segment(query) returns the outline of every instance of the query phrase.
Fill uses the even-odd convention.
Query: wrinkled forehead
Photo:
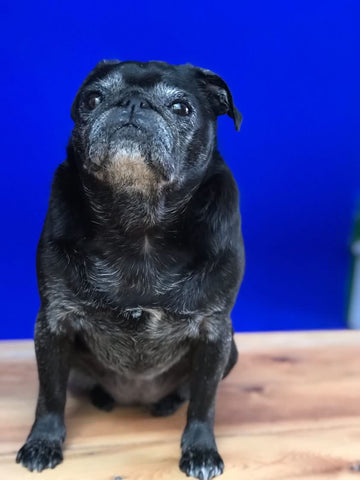
[[[144,63],[138,62],[122,62],[122,63],[109,66],[101,70],[88,81],[83,87],[104,88],[115,93],[120,89],[124,90],[128,89],[141,90],[151,90],[160,95],[173,94],[184,92],[195,94],[196,92],[194,78],[190,69],[185,65],[170,65],[160,62],[148,62]]]

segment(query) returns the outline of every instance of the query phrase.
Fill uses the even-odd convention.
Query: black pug
[[[64,411],[69,373],[85,384],[95,405],[108,411],[114,403],[147,405],[151,413],[159,416],[172,414],[185,400],[189,400],[186,426],[182,436],[180,469],[188,475],[201,479],[209,479],[223,473],[224,464],[217,450],[213,429],[216,391],[220,380],[226,376],[237,361],[237,355],[230,315],[243,276],[244,254],[236,182],[217,150],[217,115],[228,114],[239,130],[242,117],[235,107],[228,86],[220,77],[210,71],[190,65],[171,65],[161,62],[123,62],[101,61],[84,81],[74,101],[71,112],[75,124],[67,151],[67,158],[56,170],[47,214],[37,250],[37,272],[41,305],[35,326],[35,345],[40,385],[35,421],[25,444],[18,453],[17,461],[32,471],[53,468],[62,461],[62,445],[65,438]]]

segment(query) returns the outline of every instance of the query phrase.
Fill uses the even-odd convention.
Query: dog
[[[236,181],[217,150],[217,117],[227,113],[239,131],[242,118],[225,81],[213,72],[190,64],[175,65],[154,61],[147,62],[103,60],[87,76],[76,95],[71,110],[74,127],[68,144],[66,160],[58,166],[53,180],[48,210],[38,245],[36,266],[41,303],[35,325],[35,347],[39,378],[39,392],[34,424],[15,460],[32,471],[53,468],[63,460],[62,447],[65,437],[64,412],[68,382],[78,382],[87,390],[94,405],[108,411],[116,404],[144,404],[152,415],[172,415],[184,401],[189,400],[186,425],[182,435],[180,468],[186,475],[201,479],[210,479],[222,473],[225,465],[217,449],[213,428],[216,393],[219,382],[230,372],[238,357],[230,315],[243,277],[245,261]]]

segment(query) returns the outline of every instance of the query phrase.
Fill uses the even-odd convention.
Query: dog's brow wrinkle
[[[112,89],[116,87],[117,88],[124,85],[123,75],[119,72],[113,72],[112,74],[108,75],[101,79],[95,80],[91,85],[91,87],[96,88],[103,88]]]
[[[153,89],[153,93],[162,97],[164,96],[169,97],[181,96],[185,93],[179,89],[164,82],[161,82],[156,85],[155,85]]]

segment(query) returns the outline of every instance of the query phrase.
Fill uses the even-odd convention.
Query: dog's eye
[[[90,93],[85,100],[85,104],[88,109],[91,110],[95,109],[102,101],[102,97],[99,93],[95,92],[94,93]]]
[[[174,114],[181,116],[186,116],[190,115],[190,111],[191,113],[189,106],[185,103],[184,102],[176,101],[170,107],[170,108]]]

